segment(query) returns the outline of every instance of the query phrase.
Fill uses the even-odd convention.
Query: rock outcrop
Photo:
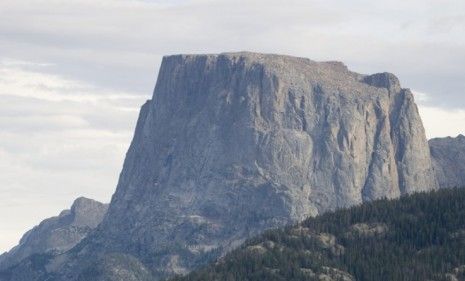
[[[317,62],[302,58],[251,53],[228,53],[216,55],[177,55],[164,57],[152,99],[142,107],[133,140],[126,157],[123,169],[107,215],[95,232],[73,249],[53,262],[62,280],[86,280],[87,276],[105,276],[97,260],[109,260],[108,255],[125,254],[117,259],[110,259],[113,267],[127,269],[136,264],[136,271],[142,274],[149,272],[155,279],[174,274],[183,274],[227,252],[249,237],[265,230],[301,220],[305,217],[383,197],[392,198],[405,194],[437,188],[423,126],[411,92],[401,88],[398,78],[388,73],[363,75],[352,72],[340,62]]]
[[[17,246],[0,256],[0,269],[5,269],[10,266],[14,265],[26,258],[34,254],[54,253],[55,254],[64,252],[72,248],[90,233],[102,220],[108,208],[108,204],[105,204],[83,197],[76,199],[69,210],[64,210],[56,217],[49,218],[43,221],[37,226],[25,233]]]
[[[460,135],[455,138],[450,137],[442,138],[436,138],[429,140],[430,152],[431,150],[432,161],[438,183],[441,188],[461,187],[465,187],[465,136]]]

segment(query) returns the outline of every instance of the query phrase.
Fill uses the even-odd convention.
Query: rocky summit
[[[106,217],[95,231],[70,251],[49,260],[45,270],[59,280],[154,280],[175,274],[183,274],[235,248],[247,238],[270,228],[277,227],[328,211],[384,197],[388,198],[437,188],[428,145],[421,120],[411,92],[401,87],[397,77],[388,73],[365,75],[355,73],[339,62],[317,62],[304,58],[243,52],[214,55],[177,55],[164,57],[152,99],[142,107],[130,148]]]
[[[460,135],[455,138],[450,137],[442,138],[436,138],[429,140],[430,147],[433,165],[439,185],[444,188],[457,187],[465,187],[465,136]]]
[[[8,252],[0,255],[0,270],[5,269],[15,264],[32,255],[50,253],[56,254],[65,252],[73,247],[89,234],[102,220],[108,208],[108,204],[104,204],[91,199],[81,197],[76,199],[69,210],[62,211],[59,216],[46,219],[37,226],[25,233],[21,239],[18,245]]]

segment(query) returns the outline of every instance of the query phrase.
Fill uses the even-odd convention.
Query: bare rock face
[[[37,226],[25,233],[21,239],[18,245],[8,252],[0,255],[0,269],[4,269],[17,263],[34,254],[55,253],[61,253],[67,251],[73,247],[90,233],[102,220],[108,208],[108,204],[105,204],[83,197],[76,199],[69,210],[62,211],[59,216],[46,219]]]
[[[393,198],[403,194],[437,188],[424,131],[411,91],[402,88],[394,75],[387,73],[366,76],[350,72],[343,64],[335,62],[315,62],[304,58],[248,53],[214,55],[180,55],[164,57],[153,97],[142,108],[133,141],[127,155],[118,186],[106,217],[94,238],[95,243],[83,250],[91,252],[94,246],[102,252],[122,251],[142,259],[156,277],[186,272],[208,260],[224,253],[251,235],[323,212],[383,197]]]
[[[94,280],[125,280],[118,277],[108,277],[97,263],[110,260],[114,267],[129,271],[132,266],[146,278],[160,278],[174,274],[183,274],[225,253],[249,237],[269,228],[281,226],[327,211],[383,197],[392,198],[405,194],[437,188],[423,126],[411,92],[402,88],[394,74],[382,73],[368,76],[351,72],[340,62],[316,62],[302,58],[251,53],[230,53],[217,55],[177,55],[164,57],[152,99],[142,107],[133,141],[130,147],[107,215],[95,232],[70,251],[53,262],[60,280],[92,280],[87,276],[101,276]],[[123,253],[125,258],[112,259],[107,256]],[[135,263],[133,257],[142,262]]]
[[[442,138],[436,138],[429,140],[429,144],[431,153],[434,170],[440,187],[442,188],[461,187],[465,187],[465,136],[460,135],[455,138],[450,137]]]

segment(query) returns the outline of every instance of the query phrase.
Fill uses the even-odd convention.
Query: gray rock
[[[465,136],[460,135],[455,138],[448,137],[444,138],[436,138],[429,140],[429,144],[432,158],[432,162],[439,185],[442,188],[461,187],[465,187]]]
[[[405,194],[437,188],[424,131],[411,91],[401,88],[398,79],[392,74],[384,73],[367,76],[351,72],[340,62],[315,62],[308,59],[285,56],[250,53],[229,53],[217,55],[177,55],[164,57],[152,99],[142,107],[133,140],[128,152],[120,178],[107,215],[95,232],[69,252],[56,258],[52,267],[62,280],[76,280],[91,268],[96,276],[105,276],[105,270],[92,267],[115,253],[138,258],[156,279],[175,274],[183,274],[227,252],[249,237],[265,230],[301,220],[305,217],[383,197],[392,198]],[[125,262],[120,267],[127,271],[134,262]],[[125,280],[107,275],[108,280]],[[146,272],[136,264],[136,272]]]
[[[355,278],[347,272],[340,270],[340,269],[324,266],[322,267],[325,272],[325,273],[319,275],[319,280],[322,281],[355,281]]]
[[[69,210],[62,211],[59,216],[46,219],[37,226],[25,233],[17,246],[0,256],[0,269],[5,269],[10,266],[14,265],[26,258],[34,254],[55,253],[61,253],[67,251],[73,247],[90,233],[102,220],[108,208],[108,204],[105,204],[83,197],[76,199]]]
[[[465,265],[460,265],[462,266],[457,267],[452,270],[452,272],[445,274],[445,280],[452,281],[461,281],[465,280]]]
[[[367,237],[380,236],[385,234],[389,229],[387,225],[383,223],[358,223],[353,225],[352,225],[349,234],[348,232],[348,237],[358,238],[361,237]]]
[[[130,255],[110,253],[103,257],[99,262],[87,267],[85,271],[81,272],[77,279],[80,281],[102,281],[113,280],[136,281],[153,281],[153,278],[149,270],[136,258]]]

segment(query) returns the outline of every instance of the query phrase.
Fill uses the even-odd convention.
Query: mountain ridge
[[[102,220],[108,207],[108,204],[104,204],[94,200],[83,197],[79,197],[73,201],[71,208],[60,212],[58,216],[45,219],[41,223],[25,233],[20,240],[19,244],[7,252],[0,255],[0,270],[5,269],[20,262],[22,260],[34,254],[45,254],[50,252],[57,253],[62,253],[72,248],[88,235]]]
[[[429,144],[431,152],[433,167],[440,186],[448,188],[453,187],[465,186],[465,135],[460,134],[456,137],[434,138],[429,140]]]

